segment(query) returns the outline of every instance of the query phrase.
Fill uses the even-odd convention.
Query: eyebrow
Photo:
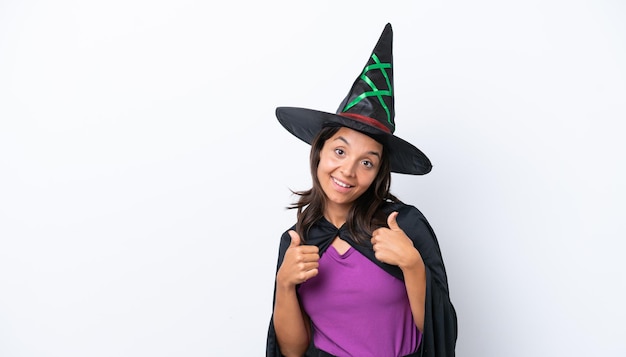
[[[344,142],[345,144],[350,145],[350,144],[343,136],[339,136],[334,140],[340,140]],[[380,153],[376,151],[369,151],[368,154],[377,156],[380,160],[381,156]]]

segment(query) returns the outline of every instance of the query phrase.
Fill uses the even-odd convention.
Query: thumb
[[[291,242],[290,246],[297,246],[301,245],[301,239],[299,235],[296,231],[291,230],[288,232],[291,238]]]
[[[393,211],[388,217],[387,222],[390,230],[401,230],[396,220],[398,213],[399,212]]]

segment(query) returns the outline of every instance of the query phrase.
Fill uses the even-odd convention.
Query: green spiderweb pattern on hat
[[[392,119],[390,110],[384,100],[382,96],[393,97],[393,94],[391,82],[386,70],[392,68],[392,63],[382,63],[376,54],[372,54],[371,57],[375,64],[368,65],[364,68],[362,73],[359,78],[365,82],[373,90],[364,92],[355,98],[344,107],[342,111],[345,112],[363,100],[368,97],[377,97],[381,105],[384,109],[387,115],[387,122],[392,125],[394,125]],[[374,70],[380,70],[382,75],[384,78],[388,89],[378,89],[374,82],[367,76],[367,73]]]

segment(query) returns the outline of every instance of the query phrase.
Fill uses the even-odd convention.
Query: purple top
[[[414,324],[411,310],[405,286],[403,282],[384,271],[352,247],[345,254],[341,255],[331,245],[319,261],[319,275],[300,285],[299,292],[302,306],[311,319],[313,328],[313,340],[316,347],[337,356],[379,357],[384,356],[405,356],[415,351],[421,338],[421,334]]]

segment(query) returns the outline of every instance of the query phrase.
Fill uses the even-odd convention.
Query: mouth
[[[346,188],[351,188],[355,186],[351,185],[350,185],[337,179],[336,178],[331,176],[331,178],[335,184],[336,184],[341,187]]]

